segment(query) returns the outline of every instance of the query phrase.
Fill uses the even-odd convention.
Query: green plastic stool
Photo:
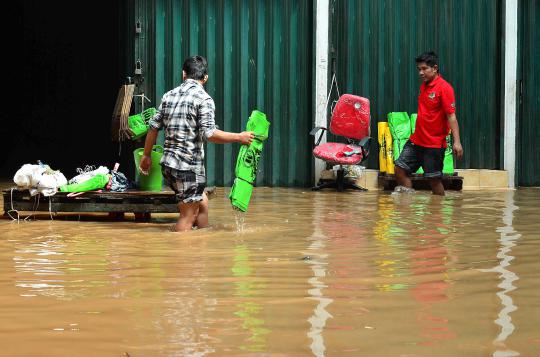
[[[234,182],[230,193],[229,198],[233,207],[243,212],[247,211],[251,197],[254,183],[256,179],[258,165],[263,147],[263,143],[268,137],[270,122],[266,119],[266,115],[258,110],[254,110],[251,115],[246,125],[246,131],[252,131],[255,137],[250,145],[242,145],[239,152],[236,165],[235,174],[236,178]]]

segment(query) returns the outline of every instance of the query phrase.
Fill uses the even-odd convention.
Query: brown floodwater
[[[107,221],[104,215],[58,215],[52,221],[47,213],[22,221],[0,220],[0,343],[2,356],[271,356],[539,356],[540,348],[540,190],[450,192],[444,199],[425,192],[395,195],[381,192],[312,192],[308,190],[256,188],[249,212],[241,217],[232,210],[226,196],[228,189],[220,189],[210,204],[211,228],[179,234],[168,231],[175,220],[175,215],[157,215],[148,223],[136,223],[129,214],[124,222]]]

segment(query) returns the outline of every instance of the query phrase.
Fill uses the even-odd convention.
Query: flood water
[[[39,219],[22,221],[0,220],[0,355],[5,356],[299,356],[539,356],[540,348],[540,189],[451,193],[442,199],[425,192],[396,195],[380,192],[312,192],[308,190],[256,188],[249,212],[242,217],[235,216],[226,198],[229,189],[218,189],[217,197],[210,201],[211,228],[182,234],[168,232],[175,215],[157,215],[148,223],[136,223],[128,216],[125,222],[110,222],[100,216],[50,220],[48,214],[39,214]]]

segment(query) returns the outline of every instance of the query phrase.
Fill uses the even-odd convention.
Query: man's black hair
[[[436,53],[432,51],[428,51],[423,53],[414,59],[417,64],[422,62],[427,64],[428,66],[433,67],[438,64],[438,57]]]
[[[182,69],[185,73],[187,78],[198,80],[203,80],[205,76],[206,76],[208,72],[208,68],[207,61],[204,57],[196,55],[198,56],[193,56],[186,59],[183,64]]]

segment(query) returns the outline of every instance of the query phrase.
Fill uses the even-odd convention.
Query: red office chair
[[[316,190],[329,187],[336,188],[339,192],[348,188],[366,190],[352,182],[345,180],[344,169],[342,165],[359,165],[368,157],[370,140],[370,103],[368,99],[362,97],[349,94],[344,94],[339,99],[333,111],[330,126],[330,131],[335,135],[342,136],[347,139],[347,143],[340,143],[332,142],[320,144],[323,135],[326,128],[322,127],[315,127],[309,134],[315,136],[318,131],[322,131],[316,143],[313,152],[314,156],[332,164],[338,164],[340,166],[337,172],[337,177],[335,181],[324,181],[320,180],[318,184],[311,189]]]

